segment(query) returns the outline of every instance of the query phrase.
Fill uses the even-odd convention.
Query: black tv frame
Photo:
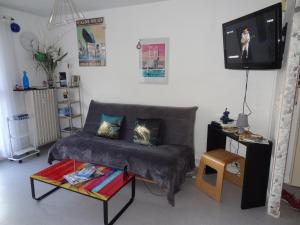
[[[281,69],[282,59],[283,48],[282,33],[282,3],[278,3],[273,5],[252,13],[239,18],[222,24],[223,36],[224,61],[226,69],[257,70],[277,69]],[[279,19],[275,22],[277,23],[275,28],[276,40],[278,40],[278,44],[276,45],[275,46],[275,61],[272,63],[268,64],[262,63],[264,64],[252,63],[228,63],[227,61],[226,46],[225,47],[226,39],[225,30],[227,26],[230,26],[238,22],[252,18],[258,15],[271,10],[273,10],[277,13],[276,18]]]

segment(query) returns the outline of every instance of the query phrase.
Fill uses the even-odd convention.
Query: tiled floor
[[[182,189],[176,196],[176,206],[172,207],[167,203],[166,198],[153,195],[146,188],[143,183],[139,182],[137,184],[136,198],[134,202],[121,218],[114,224],[119,225],[183,225],[251,225],[255,224],[260,225],[264,224],[269,225],[300,225],[300,212],[292,210],[284,203],[281,212],[281,219],[274,219],[266,214],[266,208],[262,207],[248,210],[243,210],[239,209],[241,190],[235,186],[229,183],[225,182],[223,193],[223,200],[220,205],[196,189],[193,179],[188,178]],[[39,202],[34,201],[31,197],[29,180],[29,176],[33,173],[47,166],[46,160],[47,156],[46,151],[38,158],[31,158],[20,164],[14,162],[4,161],[0,161],[0,225],[83,225],[96,225],[103,224],[102,205],[99,201],[80,195],[63,190],[59,190],[48,197]],[[130,189],[122,190],[109,205],[111,212],[116,212],[128,198]],[[38,185],[38,192],[45,191],[50,187],[46,185]]]

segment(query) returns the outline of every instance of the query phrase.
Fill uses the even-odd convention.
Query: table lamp
[[[236,125],[239,129],[239,133],[243,133],[244,132],[246,127],[249,127],[248,119],[248,115],[246,114],[240,113],[238,116],[238,118],[236,124]]]
[[[246,127],[249,127],[248,118],[248,117],[252,112],[249,106],[248,105],[247,100],[247,96],[248,82],[249,70],[246,70],[246,78],[245,91],[243,103],[243,109],[242,113],[239,114],[236,123],[236,125],[239,129],[238,133],[240,133],[240,134],[244,132]],[[246,106],[249,111],[249,114],[245,114],[245,108]]]

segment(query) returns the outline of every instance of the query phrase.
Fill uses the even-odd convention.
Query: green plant
[[[53,81],[54,79],[54,74],[59,62],[63,60],[67,55],[69,53],[63,53],[61,48],[54,45],[50,45],[49,47],[46,47],[44,51],[38,51],[35,53],[34,54],[34,59],[37,63],[37,66],[41,67],[45,72],[47,76],[47,80],[49,81]]]

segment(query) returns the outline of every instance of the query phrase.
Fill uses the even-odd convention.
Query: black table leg
[[[267,145],[257,144],[252,144],[247,147],[245,166],[244,179],[242,192],[241,209],[247,209],[261,206],[265,206],[269,175],[270,162],[272,150],[272,144]]]
[[[129,201],[126,204],[114,217],[109,223],[108,220],[108,201],[103,201],[103,207],[104,225],[110,225],[114,224],[114,223],[124,212],[132,203],[134,201],[135,195],[135,177],[134,177],[131,182],[131,197]]]
[[[61,187],[56,187],[53,189],[49,191],[41,196],[37,198],[35,195],[34,179],[32,178],[30,178],[31,188],[32,198],[38,201],[39,201],[43,199],[60,188]]]

